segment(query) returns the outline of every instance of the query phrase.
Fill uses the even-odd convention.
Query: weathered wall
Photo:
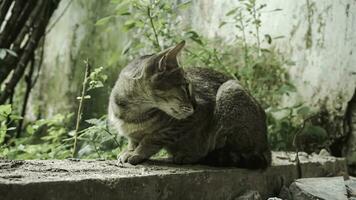
[[[285,37],[273,41],[271,45],[275,46],[280,52],[291,59],[296,64],[288,69],[299,92],[295,97],[285,99],[286,104],[292,104],[296,102],[305,102],[317,108],[324,106],[340,115],[344,113],[347,104],[355,90],[356,80],[356,34],[356,0],[303,0],[299,1],[285,0],[257,0],[258,4],[267,3],[266,11],[278,8],[283,10],[276,12],[264,12],[261,17],[262,21],[261,36],[268,34],[274,37],[281,36]],[[98,2],[93,0],[88,1],[80,0],[71,3],[68,9],[47,35],[46,40],[43,70],[37,89],[32,98],[33,102],[41,102],[40,109],[42,115],[49,116],[61,111],[71,109],[75,106],[74,102],[80,87],[84,68],[82,60],[90,58],[95,66],[105,66],[109,75],[108,86],[112,84],[120,68],[121,52],[122,48],[125,43],[125,35],[119,31],[121,21],[115,20],[105,26],[94,26],[97,20],[112,13],[113,7],[108,0]],[[211,38],[218,37],[224,38],[228,46],[236,30],[230,24],[218,29],[221,20],[226,19],[225,14],[240,2],[233,0],[200,0],[193,3],[188,19],[193,27],[203,34]],[[92,116],[99,115],[106,112],[106,99],[109,92],[109,87],[107,87],[94,93],[95,98],[89,101]],[[52,22],[60,16],[70,0],[62,0],[59,8],[53,18]],[[37,111],[38,107],[31,107],[32,111]],[[269,46],[264,40],[262,46]]]
[[[30,107],[33,119],[37,115],[45,117],[52,116],[58,113],[67,113],[75,110],[77,103],[76,97],[80,95],[85,68],[83,60],[88,59],[94,68],[104,66],[106,71],[104,73],[108,75],[108,83],[107,87],[101,88],[91,93],[93,98],[88,102],[87,100],[84,112],[92,117],[100,116],[106,112],[107,101],[111,85],[116,78],[121,65],[121,51],[125,41],[125,35],[117,30],[120,23],[114,20],[106,26],[96,26],[95,23],[100,19],[112,13],[113,7],[109,0],[96,1],[78,0],[73,1],[69,0],[62,0],[59,7],[52,18],[49,27],[54,24],[53,28],[48,31],[44,48],[44,57],[41,75],[38,83],[31,98],[32,103]]]
[[[257,4],[268,4],[264,11],[269,11],[277,9],[283,9],[277,12],[263,12],[261,18],[262,23],[260,36],[263,38],[266,33],[273,37],[284,36],[283,38],[273,41],[271,45],[275,46],[279,51],[291,59],[296,64],[289,69],[292,78],[299,92],[297,96],[286,99],[286,103],[290,104],[296,101],[305,102],[312,106],[319,108],[323,106],[340,114],[344,113],[347,103],[355,92],[356,80],[356,0],[302,0],[298,1],[286,0],[257,0]],[[193,27],[198,28],[200,32],[211,38],[218,37],[224,38],[228,45],[232,40],[237,30],[231,25],[227,25],[219,29],[219,25],[222,20],[226,19],[225,13],[238,5],[240,1],[230,0],[202,0],[194,2],[193,8],[191,16]],[[265,40],[262,45],[266,47],[270,46]]]

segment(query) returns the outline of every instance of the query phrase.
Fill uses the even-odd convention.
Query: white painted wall
[[[81,26],[86,19],[86,13],[85,11],[78,1],[62,0],[50,21],[46,34],[43,59],[41,70],[41,74],[37,84],[30,98],[29,110],[28,114],[30,119],[36,119],[38,112],[44,117],[49,117],[61,112],[70,110],[75,104],[71,103],[74,99],[71,100],[67,98],[68,93],[75,92],[78,90],[78,85],[70,81],[70,79],[73,75],[73,60],[78,54],[78,48],[82,40],[86,34],[86,26]]]
[[[356,81],[356,0],[257,0],[258,4],[267,3],[266,11],[273,10],[278,8],[283,10],[276,12],[268,12],[262,13],[261,20],[262,20],[261,35],[268,34],[273,37],[284,36],[284,38],[273,41],[272,45],[276,47],[279,51],[295,62],[295,66],[290,67],[289,71],[294,82],[299,92],[298,95],[286,100],[286,104],[297,101],[302,101],[316,108],[319,108],[324,105],[330,110],[335,111],[335,114],[343,114],[346,108],[347,103],[351,98],[355,91]],[[191,13],[191,24],[202,33],[211,38],[219,37],[224,38],[228,45],[233,40],[234,32],[238,31],[230,25],[225,26],[219,29],[220,21],[226,19],[225,14],[240,2],[236,0],[201,0],[194,1]],[[306,37],[309,27],[311,30],[310,38],[312,43],[309,49],[306,44]],[[263,46],[268,48],[268,44],[264,41]]]
[[[317,108],[325,105],[329,109],[340,115],[344,113],[347,104],[355,90],[356,80],[356,0],[257,0],[258,4],[267,3],[266,11],[278,8],[283,10],[276,12],[268,12],[262,13],[262,18],[261,36],[268,34],[274,37],[283,36],[285,37],[271,42],[281,53],[295,62],[295,66],[288,67],[290,74],[299,92],[291,98],[285,99],[285,104],[291,104],[302,101]],[[95,21],[92,17],[97,11],[102,16],[110,14],[107,9],[94,10],[95,1],[73,1],[65,13],[46,37],[44,62],[42,74],[47,74],[41,77],[39,86],[41,92],[32,96],[42,95],[39,99],[47,104],[45,112],[47,116],[68,108],[73,100],[68,91],[75,92],[81,85],[71,83],[73,68],[77,67],[82,58],[77,55],[81,53],[80,46],[88,33],[94,30],[97,32],[91,34],[90,39],[102,41],[103,46],[102,51],[96,52],[95,45],[87,41],[86,49],[93,50],[93,55],[112,54],[120,54],[121,49],[119,40],[112,40],[123,34],[119,32],[119,21],[108,25],[112,32],[93,28]],[[235,7],[240,1],[236,0],[195,0],[185,23],[189,23],[201,33],[211,38],[220,37],[225,39],[227,46],[232,41],[236,30],[230,24],[219,29],[218,27],[221,21],[226,19],[225,13]],[[62,0],[53,18],[57,19],[70,0]],[[310,38],[312,42],[310,47],[306,47],[306,37],[309,27],[311,31]],[[53,94],[64,99],[59,102],[56,98],[52,99]],[[110,1],[101,2],[110,8]],[[263,47],[270,47],[267,43],[263,42]],[[79,73],[82,70],[73,69]],[[112,38],[106,42],[105,38]],[[107,43],[111,44],[111,51]]]

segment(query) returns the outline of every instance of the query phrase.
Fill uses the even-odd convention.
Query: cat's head
[[[132,89],[143,91],[140,93],[136,93],[138,98],[142,98],[146,100],[142,105],[143,107],[146,101],[147,106],[151,106],[165,112],[167,114],[177,119],[183,119],[193,114],[194,110],[195,100],[193,96],[191,86],[185,75],[184,71],[179,65],[177,58],[178,53],[181,51],[185,44],[183,40],[182,42],[159,53],[147,56],[144,56],[134,61],[130,64],[132,69],[141,69],[136,81],[142,84],[135,84]]]

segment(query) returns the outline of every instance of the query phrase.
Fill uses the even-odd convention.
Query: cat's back
[[[224,74],[212,69],[206,68],[197,67],[193,67],[191,68],[185,68],[184,70],[188,79],[193,86],[195,95],[199,98],[199,97],[205,99],[207,98],[216,100],[215,99],[217,91],[222,84],[233,78]]]

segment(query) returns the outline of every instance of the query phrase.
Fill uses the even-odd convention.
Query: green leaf
[[[75,132],[77,131],[74,130],[72,130],[68,132],[68,136],[72,136],[71,137],[75,136]],[[74,138],[70,138],[69,140],[73,139]]]
[[[204,44],[203,41],[202,41],[200,36],[197,32],[193,31],[190,31],[186,32],[187,36],[194,41],[199,44],[202,45]]]
[[[123,13],[130,13],[129,10],[130,2],[128,1],[123,1],[115,7],[116,13],[119,15],[126,15]]]
[[[179,9],[183,10],[188,8],[191,4],[191,1],[190,0],[185,2],[184,2],[178,5],[178,9]]]
[[[8,131],[16,130],[16,127],[11,127],[7,128],[7,132]]]
[[[26,128],[26,132],[31,135],[33,135],[35,131],[36,130],[32,127],[34,126],[28,125]]]
[[[112,14],[111,16],[108,16],[100,19],[94,24],[97,26],[99,26],[107,24],[110,20],[112,18],[113,18]]]
[[[7,116],[11,114],[12,111],[11,104],[8,104],[4,105],[0,105],[0,118],[1,116],[6,118]]]
[[[322,127],[320,126],[313,125],[309,125],[307,126],[306,126],[303,132],[303,134],[305,134],[313,136],[313,137],[318,139],[319,141],[324,139],[328,137],[327,131]]]
[[[307,106],[302,106],[304,107],[299,108],[297,111],[298,114],[303,116],[307,116],[311,113],[311,109]]]
[[[101,121],[101,120],[94,118],[90,119],[84,121],[92,125],[100,125]]]
[[[285,38],[285,36],[281,35],[282,36],[277,36],[273,38],[274,40],[279,39]]]
[[[281,11],[284,9],[278,8],[275,9],[270,11],[270,12],[274,12]]]
[[[219,28],[220,28],[228,23],[224,21],[222,21],[219,26]]]
[[[265,34],[265,38],[268,44],[271,44],[272,42],[272,38],[269,34]]]
[[[127,16],[132,14],[129,12],[121,12],[123,13],[119,13],[119,15],[123,16]]]
[[[14,114],[10,115],[10,119],[14,120],[18,120],[23,119],[23,117],[18,115],[12,115]]]
[[[135,27],[136,25],[136,21],[132,20],[129,20],[125,22],[123,28],[124,26],[124,31],[128,31]]]
[[[226,13],[226,16],[229,16],[235,14],[238,10],[240,8],[236,7],[238,8],[235,8],[231,10]]]
[[[0,144],[2,144],[4,140],[6,135],[7,129],[6,125],[1,125],[0,128]]]
[[[296,90],[295,86],[291,84],[286,83],[284,84],[280,87],[278,91],[279,91],[279,93],[283,94],[291,92],[296,92]]]

